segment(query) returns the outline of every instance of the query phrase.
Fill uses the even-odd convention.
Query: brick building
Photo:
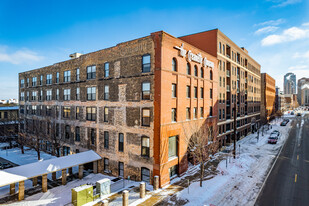
[[[113,47],[82,55],[78,54],[72,55],[72,59],[42,68],[25,72],[19,74],[20,114],[25,123],[21,128],[28,133],[32,133],[37,130],[43,131],[46,137],[53,136],[61,140],[61,154],[65,155],[91,149],[97,152],[103,158],[98,167],[100,172],[140,180],[152,182],[153,175],[159,175],[161,187],[167,184],[174,175],[180,175],[187,170],[187,146],[184,140],[183,127],[200,119],[216,131],[217,117],[217,58],[204,51],[166,33],[161,30],[145,37],[119,44]],[[40,140],[46,150],[52,151],[53,144],[47,139]],[[214,131],[213,137],[217,137]]]
[[[19,115],[18,117],[19,111],[18,113],[19,107],[17,106],[0,106],[0,140],[3,141],[13,141],[18,133]]]
[[[261,73],[261,121],[264,123],[268,122],[270,120],[275,117],[276,109],[276,92],[275,79],[274,79],[269,75],[266,73]]]
[[[181,37],[179,38],[190,43],[214,56],[218,58],[218,124],[219,138],[222,144],[229,143],[233,136],[234,120],[233,116],[234,114],[233,109],[237,101],[236,111],[237,115],[237,139],[253,131],[258,127],[260,119],[260,103],[261,99],[260,78],[260,65],[251,57],[249,55],[247,50],[238,46],[230,39],[218,29],[212,30]]]

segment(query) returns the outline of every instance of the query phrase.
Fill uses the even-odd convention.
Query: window
[[[203,118],[204,118],[204,108],[202,107],[200,107],[200,117]]]
[[[76,81],[80,81],[80,69],[78,67],[76,70]]]
[[[175,98],[177,97],[177,85],[176,84],[172,84],[172,97]]]
[[[194,119],[197,119],[197,107],[194,107],[193,109]]]
[[[23,88],[24,88],[24,79],[21,79],[20,82],[20,87]]]
[[[108,122],[108,107],[105,107],[104,110],[104,122]]]
[[[197,98],[197,87],[194,87],[194,98]]]
[[[178,172],[178,165],[175,165],[169,168],[169,172],[170,178],[177,176]]]
[[[187,68],[186,66],[187,70],[187,75],[191,75],[191,68],[189,63],[187,63]]]
[[[142,126],[150,126],[150,109],[148,108],[143,108],[142,111]]]
[[[59,83],[60,77],[60,73],[58,71],[56,74],[56,83]]]
[[[20,97],[20,101],[24,101],[24,92],[21,92]]]
[[[212,106],[210,106],[209,111],[209,116],[213,116],[213,110]]]
[[[32,80],[32,85],[33,87],[37,86],[37,77],[33,77]]]
[[[109,77],[109,64],[107,61],[104,65],[104,77]]]
[[[222,118],[225,119],[225,109],[222,109]]]
[[[142,167],[141,170],[141,177],[142,181],[149,183],[150,183],[150,170],[146,168]]]
[[[46,100],[48,101],[52,100],[52,90],[47,90],[46,93]]]
[[[222,77],[220,75],[219,82],[220,88],[222,85]]]
[[[95,79],[96,77],[96,66],[88,66],[87,69],[87,77],[88,81],[90,79]]]
[[[96,121],[96,107],[87,107],[86,110],[86,119],[89,121]]]
[[[221,53],[222,52],[221,43],[220,41],[219,43],[219,52]]]
[[[76,127],[75,130],[75,141],[78,141],[79,143],[80,139],[80,127]]]
[[[65,138],[68,139],[70,138],[70,127],[71,126],[67,125],[65,127]]]
[[[29,91],[27,91],[26,101],[29,101]]]
[[[8,117],[8,112],[4,112],[4,118],[7,119]]]
[[[80,100],[80,88],[78,88],[80,87],[76,88],[76,100]]]
[[[151,68],[151,63],[150,65],[151,61],[150,56],[148,53],[146,56],[145,54],[142,58],[142,71],[143,73],[150,72]]]
[[[150,100],[150,82],[146,82],[142,83],[142,99],[145,100]]]
[[[59,100],[60,94],[59,93],[59,89],[57,89],[56,92],[56,100]]]
[[[143,136],[142,135],[141,150],[141,155],[145,157],[149,157],[149,150],[150,152],[149,148],[149,144],[150,146],[149,141],[149,137]]]
[[[32,91],[32,95],[31,99],[32,101],[36,101],[37,99],[37,91]]]
[[[172,61],[172,71],[175,71],[176,73],[177,69],[177,63],[175,58],[173,58]]]
[[[52,114],[52,106],[46,106],[46,116],[51,116]]]
[[[108,149],[109,147],[109,132],[105,131],[104,134],[104,148]]]
[[[194,76],[196,76],[197,78],[198,74],[198,69],[196,65],[194,67]]]
[[[29,87],[30,81],[28,77],[27,79],[27,85],[25,86]]]
[[[210,99],[214,98],[213,97],[213,90],[214,89],[210,88]]]
[[[210,80],[213,80],[213,74],[211,70],[210,73]]]
[[[104,100],[108,100],[109,98],[109,85],[105,85],[104,88]]]
[[[76,107],[76,111],[75,118],[78,119],[79,119],[80,115],[80,107]]]
[[[62,110],[63,114],[63,118],[70,118],[71,110],[71,108],[67,106],[63,107],[63,112]]]
[[[68,89],[64,89],[64,99],[63,97],[64,101],[66,101],[70,100],[71,92],[70,91],[72,90]]]
[[[110,173],[108,172],[110,172],[109,169],[109,159],[108,158],[104,158],[104,172]]]
[[[71,71],[64,71],[64,82],[70,82],[71,80]]]
[[[37,110],[37,106],[32,105],[32,110],[31,108],[32,115],[35,115]],[[6,112],[6,115],[3,116],[6,116],[5,118],[7,118],[7,114]]]
[[[95,145],[96,139],[96,132],[94,128],[91,128],[90,131],[90,135],[91,139],[90,137],[91,141],[91,144],[94,145]]]
[[[204,88],[202,86],[200,89],[200,96],[202,100],[204,97]]]
[[[123,133],[119,133],[118,146],[118,150],[121,152],[125,151],[124,150],[124,134]]]
[[[47,74],[46,77],[46,84],[50,85],[51,83],[52,85],[52,74]]]
[[[190,107],[187,107],[186,110],[186,119],[189,120],[190,120]]]
[[[172,108],[171,113],[171,120],[172,122],[176,122],[177,121],[177,117],[175,116],[177,116],[176,112],[176,108]]]
[[[202,78],[204,78],[204,71],[202,67],[200,70],[201,79]]]
[[[190,86],[186,86],[186,94],[187,98],[190,98],[191,96],[191,87]]]
[[[221,109],[219,109],[219,118],[221,121]]]
[[[177,157],[178,148],[177,147],[177,136],[170,136],[168,142],[169,140],[168,151],[168,157],[170,158]]]
[[[87,100],[96,100],[96,87],[88,87],[87,90]]]
[[[123,162],[119,162],[118,167],[118,173],[120,177],[124,177],[124,163]]]

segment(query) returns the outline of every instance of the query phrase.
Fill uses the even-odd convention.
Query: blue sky
[[[256,59],[262,66],[262,72],[266,72],[275,78],[278,86],[282,87],[283,75],[288,72],[296,73],[297,79],[304,76],[309,77],[309,11],[309,0],[280,0],[208,1],[180,1],[97,1],[93,0],[83,1],[55,0],[51,1],[33,0],[24,1],[10,0],[0,0],[0,99],[17,98],[18,90],[18,73],[28,70],[38,68],[69,59],[69,54],[76,52],[87,53],[112,46],[122,42],[148,35],[152,32],[163,30],[176,37],[197,32],[218,28],[240,46],[244,46],[252,57]]]

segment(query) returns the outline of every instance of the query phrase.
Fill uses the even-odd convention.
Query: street
[[[293,124],[288,138],[265,184],[255,204],[255,205],[260,206],[278,205],[283,206],[297,205],[298,206],[304,205],[304,206],[309,204],[309,155],[309,121],[308,114],[303,117],[296,117],[288,124]]]

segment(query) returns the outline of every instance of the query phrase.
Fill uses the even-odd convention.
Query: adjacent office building
[[[309,82],[304,84],[301,87],[301,92],[300,90],[301,96],[301,100],[300,105],[303,106],[309,106]]]
[[[284,75],[284,94],[296,94],[296,86],[297,88],[296,81],[296,75],[293,73],[286,73],[288,74]]]
[[[302,77],[304,78],[299,79],[297,83],[297,98],[299,105],[303,105],[302,99],[302,91],[303,85],[309,84],[309,78],[308,78]],[[306,99],[304,98],[303,98],[304,101]],[[305,86],[304,88],[306,88]]]
[[[261,119],[262,123],[266,123],[270,120],[275,117],[276,107],[276,92],[278,92],[276,89],[275,83],[275,79],[266,73],[261,73]]]
[[[220,76],[221,92],[226,96],[217,102],[218,86],[217,52],[210,54],[207,47],[200,47],[182,38],[176,38],[160,30],[145,37],[119,44],[113,47],[82,55],[77,53],[70,55],[72,59],[49,66],[25,72],[19,74],[20,115],[24,122],[21,126],[21,130],[31,135],[40,134],[45,137],[39,141],[47,151],[54,151],[56,145],[63,155],[92,149],[97,152],[102,158],[98,168],[100,172],[116,176],[127,177],[152,183],[153,175],[159,175],[161,187],[168,184],[171,178],[184,173],[188,168],[187,145],[183,128],[201,121],[213,131],[207,138],[213,144],[219,144],[217,140],[217,120],[218,104],[227,106],[221,107],[220,121],[224,128],[220,133],[229,133],[232,129],[232,93],[237,99],[237,113],[239,130],[243,134],[244,129],[249,130],[254,120],[258,121],[259,83],[259,65],[242,49],[231,43],[232,47],[228,50],[226,45],[226,55],[221,55],[222,49],[218,53],[222,60],[226,61],[224,70],[230,72],[229,77],[224,73],[224,82]],[[232,89],[222,92],[228,85]],[[224,42],[220,40],[220,45],[227,44],[228,40]],[[61,140],[56,144],[52,141],[56,139]]]

